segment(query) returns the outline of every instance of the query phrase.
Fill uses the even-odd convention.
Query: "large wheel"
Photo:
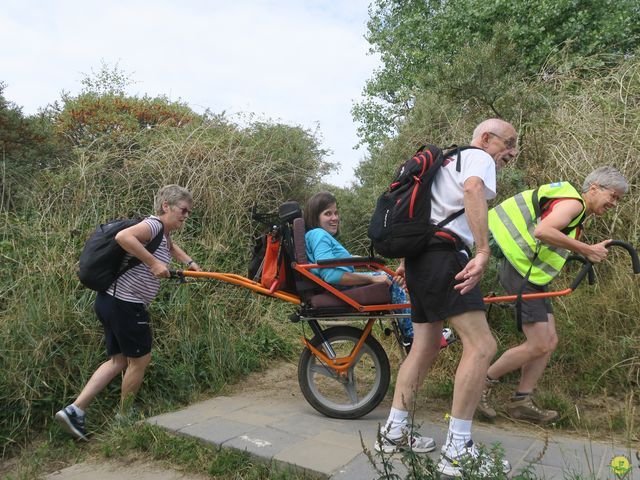
[[[382,346],[373,336],[369,335],[360,351],[355,363],[348,371],[346,376],[342,377],[312,354],[308,348],[304,349],[300,357],[298,368],[298,378],[301,391],[308,402],[319,412],[330,417],[344,419],[355,419],[367,414],[380,404],[387,392],[390,381],[390,367],[388,358]],[[336,326],[322,332],[338,357],[345,357],[350,354],[362,335],[362,330],[349,326]],[[323,351],[320,339],[316,336],[310,341],[313,346]]]

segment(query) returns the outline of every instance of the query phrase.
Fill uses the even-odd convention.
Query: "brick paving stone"
[[[223,445],[226,447],[236,448],[266,459],[270,460],[277,454],[285,449],[298,444],[304,440],[304,438],[277,430],[268,427],[258,428],[251,431],[237,436],[227,441]]]

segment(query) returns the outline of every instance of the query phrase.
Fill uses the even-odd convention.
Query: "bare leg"
[[[555,321],[553,315],[548,315],[548,322],[540,322],[523,324],[523,332],[526,338],[525,342],[508,350],[495,362],[490,367],[487,373],[492,379],[497,379],[509,372],[522,368],[522,377],[519,388],[523,391],[532,391],[543,372],[551,355],[555,349],[558,341],[555,326]]]
[[[399,370],[396,382],[392,407],[401,410],[409,411],[412,405],[414,393],[420,388],[432,364],[439,353],[443,322],[437,322],[435,323],[413,323],[414,338],[412,347],[409,354],[402,364]]]
[[[448,319],[458,334],[463,346],[463,353],[456,372],[451,413],[452,417],[465,420],[471,420],[473,416],[484,386],[487,369],[491,360],[496,352],[496,343],[487,323],[484,311],[479,310],[467,312]]]
[[[151,360],[151,352],[141,357],[127,357],[128,365],[123,378],[121,392],[121,408],[125,408],[138,391],[142,383],[146,369]]]
[[[111,381],[127,367],[126,357],[121,354],[116,354],[98,367],[77,398],[73,403],[82,410],[85,410],[98,393],[104,389]]]
[[[555,325],[555,320],[553,315],[548,315],[547,330],[547,349],[545,354],[528,362],[521,367],[521,377],[518,389],[521,392],[532,392],[535,388],[547,365],[551,356],[556,349],[558,341]]]

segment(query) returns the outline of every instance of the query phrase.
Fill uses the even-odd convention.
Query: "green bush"
[[[172,237],[207,270],[244,274],[254,233],[260,228],[250,220],[250,209],[255,203],[263,210],[273,210],[286,199],[300,199],[327,167],[314,135],[299,128],[265,122],[241,127],[218,118],[185,127],[160,127],[137,134],[135,149],[100,145],[75,148],[69,166],[38,173],[28,199],[17,212],[2,212],[0,218],[0,372],[0,452],[23,445],[39,432],[48,428],[53,414],[68,401],[73,400],[96,367],[105,359],[101,328],[92,309],[93,293],[81,287],[75,275],[79,254],[87,234],[99,223],[118,217],[152,213],[153,195],[162,184],[179,183],[194,193],[194,213],[184,228]],[[292,347],[282,329],[288,318],[288,307],[282,302],[272,302],[242,289],[218,283],[178,284],[165,280],[159,296],[150,309],[155,339],[151,365],[138,400],[142,409],[149,412],[190,401],[203,392],[214,392],[263,366],[268,359],[291,356]],[[118,403],[119,387],[115,381],[92,406],[88,427],[100,425]]]

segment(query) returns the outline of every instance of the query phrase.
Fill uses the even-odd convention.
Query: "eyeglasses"
[[[183,216],[186,216],[188,214],[192,214],[193,212],[192,210],[186,207],[182,207],[173,206],[176,208],[181,212]]]
[[[493,132],[488,132],[489,134],[494,136],[502,140],[505,145],[508,149],[515,149],[517,145],[517,139],[515,138],[506,138]]]
[[[619,194],[613,189],[599,185],[599,188],[608,192],[609,193],[610,201],[614,203],[617,203],[621,198]]]

